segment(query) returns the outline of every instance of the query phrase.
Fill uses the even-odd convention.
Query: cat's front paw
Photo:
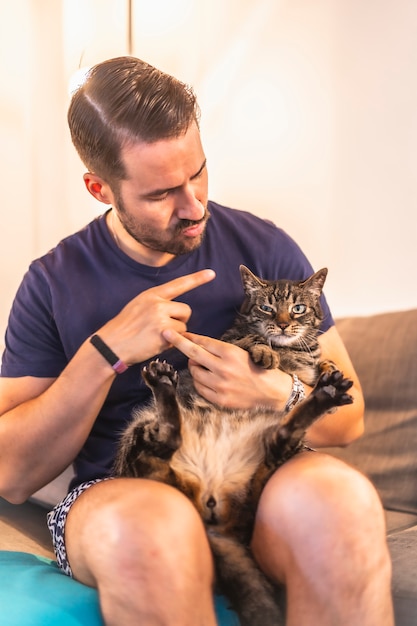
[[[344,377],[342,372],[336,369],[333,370],[325,371],[319,378],[312,392],[312,394],[319,403],[323,411],[328,411],[336,407],[353,403],[353,397],[346,392],[353,386],[353,381]]]
[[[151,388],[156,388],[160,383],[170,385],[176,388],[178,381],[178,374],[174,367],[165,361],[160,361],[156,359],[156,360],[150,362],[148,366],[144,367],[142,371],[142,376],[147,385]]]
[[[266,369],[274,369],[278,368],[280,360],[276,352],[273,351],[269,346],[261,344],[255,344],[248,349],[250,355],[252,360],[255,364],[260,366]]]

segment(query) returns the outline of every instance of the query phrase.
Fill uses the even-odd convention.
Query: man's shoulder
[[[251,228],[272,234],[283,233],[282,229],[276,226],[271,220],[260,217],[249,211],[233,208],[220,204],[217,202],[210,200],[208,204],[208,208],[212,217],[212,223],[218,223],[226,226],[233,230],[239,229],[239,230],[245,227]]]
[[[72,258],[76,259],[86,255],[93,256],[97,253],[97,249],[102,246],[105,238],[104,219],[104,214],[95,218],[84,227],[60,240],[57,244],[46,253],[34,260],[33,265],[51,266],[57,263],[61,263],[64,259],[67,263]]]
[[[222,219],[234,223],[237,221],[256,223],[266,227],[275,229],[277,228],[272,221],[262,218],[249,211],[235,208],[232,208],[209,199],[208,208],[211,214],[217,219]]]
[[[233,235],[246,242],[246,245],[251,245],[257,242],[262,242],[262,246],[269,245],[279,245],[293,247],[294,242],[290,236],[281,228],[269,219],[260,217],[248,211],[225,206],[213,201],[209,201],[208,207],[212,217],[208,224],[218,239],[226,239]]]

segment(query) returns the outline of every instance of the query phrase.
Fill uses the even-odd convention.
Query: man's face
[[[192,124],[185,134],[177,138],[162,140],[150,144],[139,142],[127,146],[121,151],[128,179],[121,181],[118,192],[114,194],[114,207],[119,221],[132,240],[139,255],[143,254],[149,265],[162,265],[172,257],[191,251],[200,245],[204,235],[207,220],[208,180],[205,156],[196,124]]]

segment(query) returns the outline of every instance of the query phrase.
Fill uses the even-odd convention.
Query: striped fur
[[[324,317],[320,302],[320,297],[327,274],[327,269],[323,268],[304,281],[293,281],[285,280],[269,281],[258,278],[244,266],[240,267],[245,296],[240,312],[231,329],[224,334],[223,339],[228,342],[236,344],[249,352],[253,361],[266,369],[279,368],[289,373],[296,374],[306,383],[311,385],[316,382],[319,372],[318,365],[320,358],[320,351],[318,341],[318,329]]]
[[[154,361],[142,371],[144,379],[153,392],[154,403],[134,413],[132,421],[122,436],[115,464],[115,475],[152,478],[174,486],[191,499],[203,520],[214,556],[218,585],[229,598],[239,615],[242,626],[279,626],[285,623],[272,584],[258,568],[248,549],[259,497],[267,480],[280,465],[303,448],[303,440],[306,429],[323,414],[337,406],[353,401],[347,391],[352,383],[327,362],[320,366],[317,333],[322,313],[318,301],[327,271],[322,270],[302,283],[262,281],[242,266],[241,270],[246,298],[236,324],[223,338],[248,350],[256,363],[267,368],[286,366],[307,382],[316,383],[312,393],[288,413],[278,413],[270,408],[260,407],[249,410],[222,409],[209,403],[196,393],[188,370],[178,375],[169,363]],[[306,309],[295,308],[302,304]]]

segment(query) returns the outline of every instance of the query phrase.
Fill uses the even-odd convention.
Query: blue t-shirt
[[[133,298],[146,289],[204,268],[215,269],[216,279],[183,295],[178,299],[192,307],[192,315],[187,327],[190,331],[218,338],[232,323],[243,299],[239,265],[243,263],[256,274],[266,279],[286,278],[300,280],[309,276],[314,271],[305,256],[291,238],[270,222],[258,218],[248,213],[227,208],[209,201],[210,218],[202,245],[196,250],[176,258],[164,267],[150,267],[136,262],[118,248],[109,232],[104,215],[97,218],[82,230],[62,241],[51,251],[31,264],[17,292],[10,315],[6,336],[1,371],[2,377],[58,377],[83,342],[123,308]],[[116,443],[134,408],[149,400],[150,392],[139,375],[144,364],[137,364],[115,379],[88,439],[74,462],[76,474],[72,486],[82,481],[108,475],[112,465]],[[186,358],[174,349],[162,355],[178,369],[186,367]],[[323,297],[324,321],[321,330],[326,331],[334,322]]]

